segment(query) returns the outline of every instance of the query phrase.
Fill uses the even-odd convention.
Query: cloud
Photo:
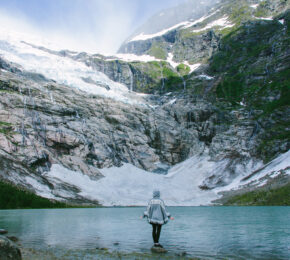
[[[136,10],[136,1],[131,1],[131,4],[127,5],[122,4],[122,1],[108,1],[102,0],[98,1],[90,0],[83,1],[79,0],[73,1],[61,1],[62,5],[52,6],[47,6],[47,13],[44,13],[44,18],[39,21],[39,16],[35,17],[20,10],[14,9],[0,9],[0,15],[1,33],[21,33],[25,39],[29,38],[35,42],[45,44],[58,49],[69,49],[79,51],[84,51],[92,53],[112,53],[116,52],[121,43],[128,37],[134,27],[134,22]],[[55,1],[50,1],[55,5],[58,3]],[[46,12],[45,8],[40,11]]]

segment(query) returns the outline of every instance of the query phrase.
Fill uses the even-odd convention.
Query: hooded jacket
[[[153,197],[148,204],[147,209],[144,213],[143,217],[147,217],[149,223],[153,224],[157,224],[161,225],[167,223],[170,216],[170,212],[166,212],[164,201],[160,199],[160,191],[156,190],[153,193]]]

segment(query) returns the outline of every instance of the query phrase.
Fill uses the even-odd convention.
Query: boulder
[[[5,234],[9,233],[8,232],[8,231],[4,229],[0,229],[0,235]]]
[[[167,250],[163,248],[159,247],[157,247],[153,246],[151,249],[152,252],[155,253],[167,253]]]
[[[14,243],[4,236],[1,236],[0,234],[0,259],[3,260],[20,260],[22,259],[20,250]]]

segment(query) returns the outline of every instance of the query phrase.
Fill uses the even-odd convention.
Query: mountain
[[[163,10],[157,13],[151,17],[128,38],[127,42],[131,40],[141,34],[145,34],[145,35],[158,33],[161,31],[166,30],[171,27],[175,27],[178,24],[190,20],[194,20],[207,13],[210,8],[220,1],[216,0],[206,0],[202,1],[196,0],[188,0],[177,6]]]
[[[4,181],[47,198],[76,204],[109,205],[145,205],[153,189],[158,186],[169,205],[208,205],[212,203],[227,203],[234,196],[258,190],[282,189],[290,182],[289,137],[289,35],[289,1],[280,0],[268,1],[225,0],[209,6],[207,0],[203,6],[193,9],[189,6],[195,1],[189,1],[175,9],[176,20],[169,19],[173,14],[173,9],[165,10],[155,28],[149,25],[156,22],[156,16],[151,19],[122,45],[118,54],[108,57],[97,54],[78,53],[67,50],[57,51],[46,47],[24,35],[0,30],[0,178]]]

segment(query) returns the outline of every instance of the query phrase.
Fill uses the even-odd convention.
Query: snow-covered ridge
[[[142,33],[134,37],[127,42],[139,41],[142,41],[150,39],[161,36],[167,33],[168,32],[181,27],[182,28],[188,28],[196,24],[200,23],[217,13],[219,10],[216,11],[200,18],[194,21],[185,21],[177,24],[173,26],[156,33],[152,34],[146,34]]]
[[[157,37],[161,36],[172,30],[176,29],[177,28],[188,24],[188,21],[184,21],[186,22],[182,22],[171,27],[163,30],[159,32],[152,34],[144,34],[143,32],[140,34],[136,36],[129,40],[129,42],[136,41],[142,41]]]
[[[229,19],[228,21],[228,16],[225,16],[212,22],[208,24],[204,27],[200,29],[193,30],[191,31],[195,33],[199,32],[204,31],[208,29],[210,29],[214,27],[216,27],[229,28],[234,26],[234,24],[230,23]]]
[[[37,73],[44,75],[46,78],[54,80],[58,83],[73,87],[89,93],[115,99],[126,103],[135,104],[144,102],[133,93],[130,93],[128,89],[125,85],[112,81],[104,74],[95,70],[81,62],[49,52],[44,49],[34,47],[39,44],[30,41],[31,45],[26,43],[27,42],[26,37],[30,40],[32,39],[28,36],[21,33],[9,31],[2,28],[0,30],[0,55],[8,61],[18,64],[26,71]]]

